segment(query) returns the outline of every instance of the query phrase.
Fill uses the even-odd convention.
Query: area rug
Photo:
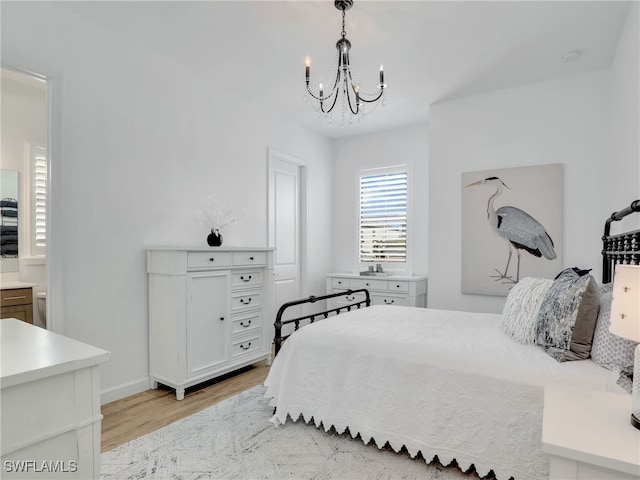
[[[277,480],[281,479],[310,480],[391,480],[398,479],[413,480],[467,480],[479,477],[473,472],[464,474],[455,465],[444,467],[436,461],[428,464],[421,458],[411,459],[408,454],[396,453],[389,449],[380,449],[372,442],[366,446],[362,441],[347,434],[339,435],[332,430],[326,432],[302,421],[292,422],[276,427],[268,421],[273,411],[264,395],[265,386],[258,386],[193,415],[129,442],[101,455],[101,480],[138,479],[177,479],[184,480],[207,479]]]

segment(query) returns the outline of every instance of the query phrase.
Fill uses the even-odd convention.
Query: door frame
[[[299,243],[299,262],[298,273],[300,284],[300,292],[303,297],[306,291],[307,257],[307,224],[308,220],[307,183],[307,171],[308,163],[298,158],[272,148],[268,146],[267,151],[267,191],[268,195],[267,204],[267,235],[268,247],[275,248],[275,243],[273,227],[274,209],[274,193],[272,181],[273,164],[275,160],[286,162],[299,167],[299,229],[298,233]]]

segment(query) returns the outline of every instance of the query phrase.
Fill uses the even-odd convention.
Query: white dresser
[[[426,307],[427,276],[364,276],[353,274],[329,274],[326,278],[326,293],[331,294],[346,290],[367,289],[370,294],[372,305],[392,305]],[[344,296],[328,300],[330,308],[353,302],[358,295],[364,297],[362,293]]]
[[[99,364],[108,360],[109,352],[60,335],[16,319],[3,319],[0,323],[1,353],[0,373],[1,401],[1,478],[57,478],[98,479],[100,474],[101,421]]]
[[[201,249],[157,248],[147,251],[147,268],[149,279],[149,324],[150,376],[152,389],[159,383],[175,388],[177,400],[183,400],[186,388],[262,360],[270,361],[272,338],[268,335],[267,323],[271,321],[273,288],[273,250],[264,248],[215,248]]]

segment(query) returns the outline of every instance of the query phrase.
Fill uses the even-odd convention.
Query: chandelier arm
[[[347,102],[350,110],[352,114],[356,115],[359,110],[359,105],[356,101],[355,111],[351,101],[351,96],[349,91],[349,87],[350,87],[357,99],[357,94],[354,86],[351,79],[351,81],[347,80],[351,78],[351,73],[349,69],[348,73],[348,79],[345,74],[344,81],[344,86],[343,90],[345,95],[347,98]]]
[[[326,112],[323,110],[324,113],[328,113],[332,111],[336,104],[338,96],[338,92],[336,89],[331,95],[333,96],[335,92],[335,95],[333,99],[333,104],[332,102],[331,106]],[[322,106],[322,101],[321,103],[321,108]],[[336,83],[337,85],[337,82]]]
[[[374,98],[372,99],[366,99],[360,95],[360,100],[365,102],[368,103],[373,103],[380,99],[384,92],[384,89],[381,89],[380,93]]]

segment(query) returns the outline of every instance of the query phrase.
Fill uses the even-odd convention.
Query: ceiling
[[[304,99],[304,57],[310,55],[312,84],[322,81],[330,83],[335,66],[335,44],[341,32],[341,14],[330,1],[234,1],[149,1],[63,2],[63,7],[204,77],[215,89],[229,89],[302,124],[307,128],[332,138],[375,132],[427,120],[430,104],[447,99],[516,86],[609,67],[631,2],[611,1],[379,1],[355,0],[353,8],[346,12],[346,33],[352,44],[351,55],[352,69],[364,92],[376,92],[379,64],[385,64],[386,102],[361,122],[342,128],[338,117],[331,125],[320,119]],[[561,60],[564,53],[578,50],[581,54],[577,61],[568,63]]]

